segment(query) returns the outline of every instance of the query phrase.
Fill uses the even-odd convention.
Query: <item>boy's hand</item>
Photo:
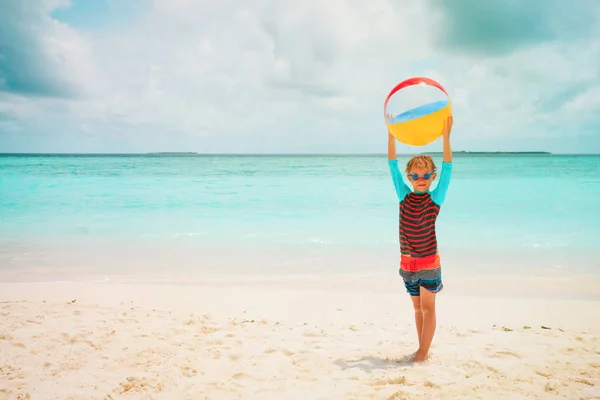
[[[451,114],[446,120],[444,124],[444,128],[442,134],[445,139],[449,138],[452,129],[453,123],[453,117]]]

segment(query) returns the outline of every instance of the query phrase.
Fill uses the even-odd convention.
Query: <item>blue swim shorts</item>
[[[416,271],[410,271],[400,268],[399,271],[400,276],[403,278],[405,287],[408,293],[412,296],[420,296],[420,287],[423,287],[427,290],[433,293],[439,293],[443,288],[441,269],[441,265],[433,269],[423,269]]]

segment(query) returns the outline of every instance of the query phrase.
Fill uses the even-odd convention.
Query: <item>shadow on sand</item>
[[[366,356],[356,360],[351,360],[337,359],[334,364],[345,370],[346,369],[356,368],[365,371],[369,371],[391,369],[395,369],[401,367],[408,367],[414,364],[410,361],[413,355],[412,353],[403,357],[397,359],[387,358],[382,358]]]

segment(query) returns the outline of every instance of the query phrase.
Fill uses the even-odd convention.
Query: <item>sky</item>
[[[386,153],[387,138],[382,104],[391,89],[400,81],[417,75],[436,79],[450,93],[454,119],[452,146],[455,151],[549,151],[555,153],[600,153],[600,1],[594,0],[452,0],[302,0],[4,0],[0,2],[0,152],[132,153],[162,151],[189,151],[203,153]],[[398,152],[442,151],[441,139],[425,147],[398,145]]]

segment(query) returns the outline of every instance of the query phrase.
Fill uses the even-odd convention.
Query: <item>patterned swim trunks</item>
[[[405,287],[408,293],[412,296],[420,296],[420,287],[423,287],[427,290],[433,293],[439,293],[443,288],[441,269],[438,254],[432,257],[416,258],[402,256],[399,272],[400,276],[403,278]]]

